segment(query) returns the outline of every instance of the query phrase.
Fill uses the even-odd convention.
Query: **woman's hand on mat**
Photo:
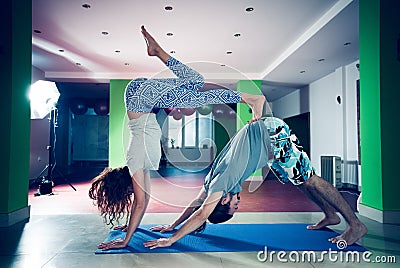
[[[170,239],[168,238],[159,238],[161,239],[154,240],[150,240],[142,244],[146,247],[150,247],[148,248],[153,249],[160,247],[168,247],[172,245],[172,243]]]
[[[174,228],[173,229],[172,225],[157,225],[159,226],[154,226],[150,228],[151,231],[163,233],[165,232],[169,232],[173,230]]]
[[[126,232],[128,228],[128,226],[126,225],[118,225],[120,226],[116,226],[112,229],[117,230],[121,230],[122,232]]]
[[[120,239],[115,239],[117,240],[107,241],[109,242],[104,242],[99,245],[98,246],[99,249],[106,250],[111,249],[122,248],[126,247],[128,243],[124,240]]]

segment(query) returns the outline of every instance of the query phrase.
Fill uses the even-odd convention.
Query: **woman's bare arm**
[[[122,248],[127,246],[130,240],[136,229],[139,225],[142,219],[148,205],[150,197],[150,183],[146,183],[145,180],[149,180],[149,177],[144,175],[142,170],[138,170],[132,177],[133,188],[134,192],[134,201],[132,205],[129,222],[127,228],[127,232],[124,240],[114,240],[100,244],[98,248],[105,250],[115,248]]]

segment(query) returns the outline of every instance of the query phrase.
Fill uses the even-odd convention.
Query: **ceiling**
[[[200,1],[182,0],[117,0],[113,1],[99,0],[72,0],[64,1],[32,0],[33,10],[32,64],[44,72],[46,79],[58,82],[60,86],[75,94],[80,94],[87,89],[89,95],[107,93],[109,79],[130,79],[138,77],[171,77],[172,75],[160,61],[147,55],[145,42],[140,31],[140,26],[145,25],[147,29],[167,52],[175,51],[171,55],[186,63],[204,75],[206,82],[234,89],[237,80],[250,79],[263,80],[263,92],[269,101],[275,100],[332,72],[337,68],[355,61],[359,58],[358,29],[358,0],[204,0]]]

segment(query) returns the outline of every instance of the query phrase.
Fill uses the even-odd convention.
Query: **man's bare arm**
[[[168,225],[160,225],[150,228],[150,230],[154,231],[158,231],[162,233],[165,232],[171,231],[177,226],[187,219],[193,212],[193,209],[202,205],[207,196],[203,188],[198,194],[196,198],[193,200],[191,202],[183,211],[176,220],[172,223]]]
[[[180,229],[176,232],[169,238],[162,238],[155,240],[150,240],[144,243],[144,247],[149,247],[152,249],[159,247],[166,247],[170,246],[181,238],[197,229],[200,225],[204,223],[212,212],[218,203],[223,193],[221,190],[220,192],[216,192],[209,195],[205,200],[202,206],[187,219]]]

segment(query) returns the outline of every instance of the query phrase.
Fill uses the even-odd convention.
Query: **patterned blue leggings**
[[[150,112],[154,107],[159,108],[194,108],[211,104],[237,103],[241,102],[242,97],[241,92],[233,91],[225,89],[220,89],[204,91],[197,91],[204,86],[204,80],[202,75],[172,57],[167,60],[166,65],[178,78],[156,79],[152,79],[140,78],[130,81],[125,90],[125,104],[127,110],[137,113]]]

